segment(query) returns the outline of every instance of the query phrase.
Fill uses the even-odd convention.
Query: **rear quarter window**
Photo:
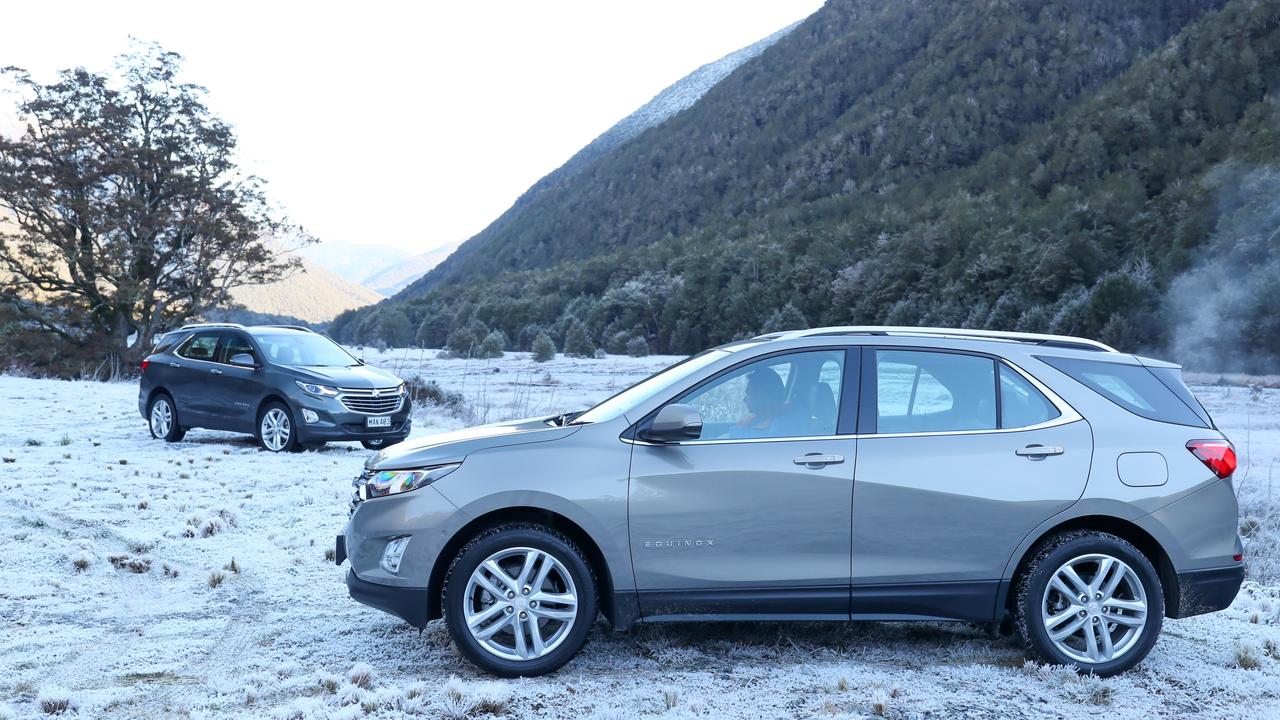
[[[1202,408],[1198,411],[1145,366],[1071,358],[1038,356],[1038,359],[1066,374],[1095,392],[1132,413],[1145,418],[1161,422],[1196,427],[1212,427]]]

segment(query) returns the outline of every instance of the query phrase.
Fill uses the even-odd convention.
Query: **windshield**
[[[665,369],[618,393],[575,418],[572,424],[581,424],[608,421],[626,413],[685,378],[730,353],[723,349],[713,349],[688,358]]]
[[[268,359],[277,364],[307,367],[346,367],[358,364],[357,360],[334,342],[320,335],[297,333],[283,333],[279,334],[255,335],[256,340]]]

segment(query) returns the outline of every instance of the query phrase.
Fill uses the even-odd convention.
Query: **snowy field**
[[[1250,577],[1233,607],[1220,614],[1167,622],[1161,641],[1138,670],[1106,681],[1029,663],[1018,648],[967,626],[939,624],[707,624],[642,626],[619,636],[598,630],[581,656],[549,678],[496,682],[459,658],[438,621],[421,634],[387,615],[364,608],[347,598],[343,573],[324,557],[346,519],[350,480],[368,454],[357,445],[332,444],[322,451],[283,456],[259,452],[248,437],[196,430],[174,446],[151,440],[136,408],[136,385],[77,383],[0,376],[0,532],[8,559],[0,576],[0,718],[31,718],[53,713],[89,718],[486,718],[726,718],[889,717],[893,718],[1220,717],[1280,718],[1280,526],[1273,489],[1280,452],[1280,390],[1205,386],[1194,389],[1236,443],[1243,457],[1237,474]],[[674,358],[558,360],[539,366],[517,352],[499,361],[436,360],[432,351],[364,352],[367,360],[407,374],[416,372],[468,397],[471,418],[499,418],[583,407],[670,363]],[[463,421],[436,408],[418,415],[417,434],[455,427]]]

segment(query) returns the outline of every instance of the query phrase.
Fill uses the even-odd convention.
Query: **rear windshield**
[[[1042,361],[1063,372],[1119,406],[1139,416],[1161,422],[1198,427],[1212,427],[1208,416],[1186,389],[1176,369],[1170,369],[1177,383],[1160,378],[1151,370],[1141,365],[1131,365],[1061,357],[1037,357]],[[1183,393],[1176,392],[1169,384],[1182,388]]]

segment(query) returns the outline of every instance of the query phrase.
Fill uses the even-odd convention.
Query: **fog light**
[[[319,421],[319,417],[316,412],[308,409],[303,409],[302,412],[303,418],[306,423],[315,423]]]
[[[383,569],[392,574],[397,574],[405,550],[411,538],[406,536],[391,540],[386,546],[380,564]]]

